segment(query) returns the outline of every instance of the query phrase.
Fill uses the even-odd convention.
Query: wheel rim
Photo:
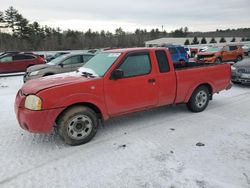
[[[67,125],[67,130],[69,137],[75,140],[80,140],[86,138],[91,132],[93,128],[93,123],[91,119],[88,116],[84,115],[79,115],[72,118]]]
[[[197,95],[196,96],[195,101],[196,105],[198,108],[202,108],[206,105],[208,98],[207,93],[204,91],[199,91]]]
[[[241,61],[243,59],[240,57],[239,56],[237,61]]]

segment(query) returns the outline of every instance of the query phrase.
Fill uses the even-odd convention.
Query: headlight
[[[25,100],[25,108],[32,110],[41,110],[42,108],[42,100],[38,97],[35,95],[28,95]]]
[[[231,71],[236,71],[236,68],[233,66],[231,66]]]
[[[38,74],[39,72],[40,71],[36,71],[32,72],[28,75],[33,76],[34,76]]]

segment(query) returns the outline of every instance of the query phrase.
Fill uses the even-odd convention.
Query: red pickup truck
[[[230,89],[231,85],[231,69],[229,64],[210,64],[188,63],[184,65],[178,65],[174,66],[168,50],[161,48],[136,48],[134,49],[121,49],[108,51],[98,54],[85,64],[78,72],[52,76],[31,80],[22,87],[17,94],[15,104],[15,110],[19,124],[22,128],[31,132],[42,133],[49,133],[55,127],[66,143],[72,145],[77,145],[85,143],[92,139],[96,133],[99,120],[106,120],[112,117],[118,116],[155,107],[173,104],[186,103],[189,110],[193,112],[200,112],[205,109],[212,98],[213,94],[225,89]]]

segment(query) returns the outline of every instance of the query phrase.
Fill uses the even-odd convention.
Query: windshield
[[[221,48],[217,47],[210,47],[204,51],[211,52],[217,52],[221,50]]]
[[[88,61],[83,67],[86,68],[90,69],[96,74],[99,76],[104,76],[104,75],[112,65],[118,58],[121,54],[122,53],[110,53],[106,52],[104,53],[100,53],[95,56]]]
[[[46,64],[53,65],[57,65],[62,62],[62,60],[66,58],[68,55],[69,54],[64,54],[66,55],[62,55],[52,60],[48,63]]]

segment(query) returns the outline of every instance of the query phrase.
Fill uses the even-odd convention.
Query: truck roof
[[[139,48],[127,48],[117,49],[107,50],[106,52],[118,53],[122,53],[127,52],[135,51],[150,50],[148,51],[153,50],[160,50],[158,49],[166,50],[166,48],[153,48],[141,47]]]

